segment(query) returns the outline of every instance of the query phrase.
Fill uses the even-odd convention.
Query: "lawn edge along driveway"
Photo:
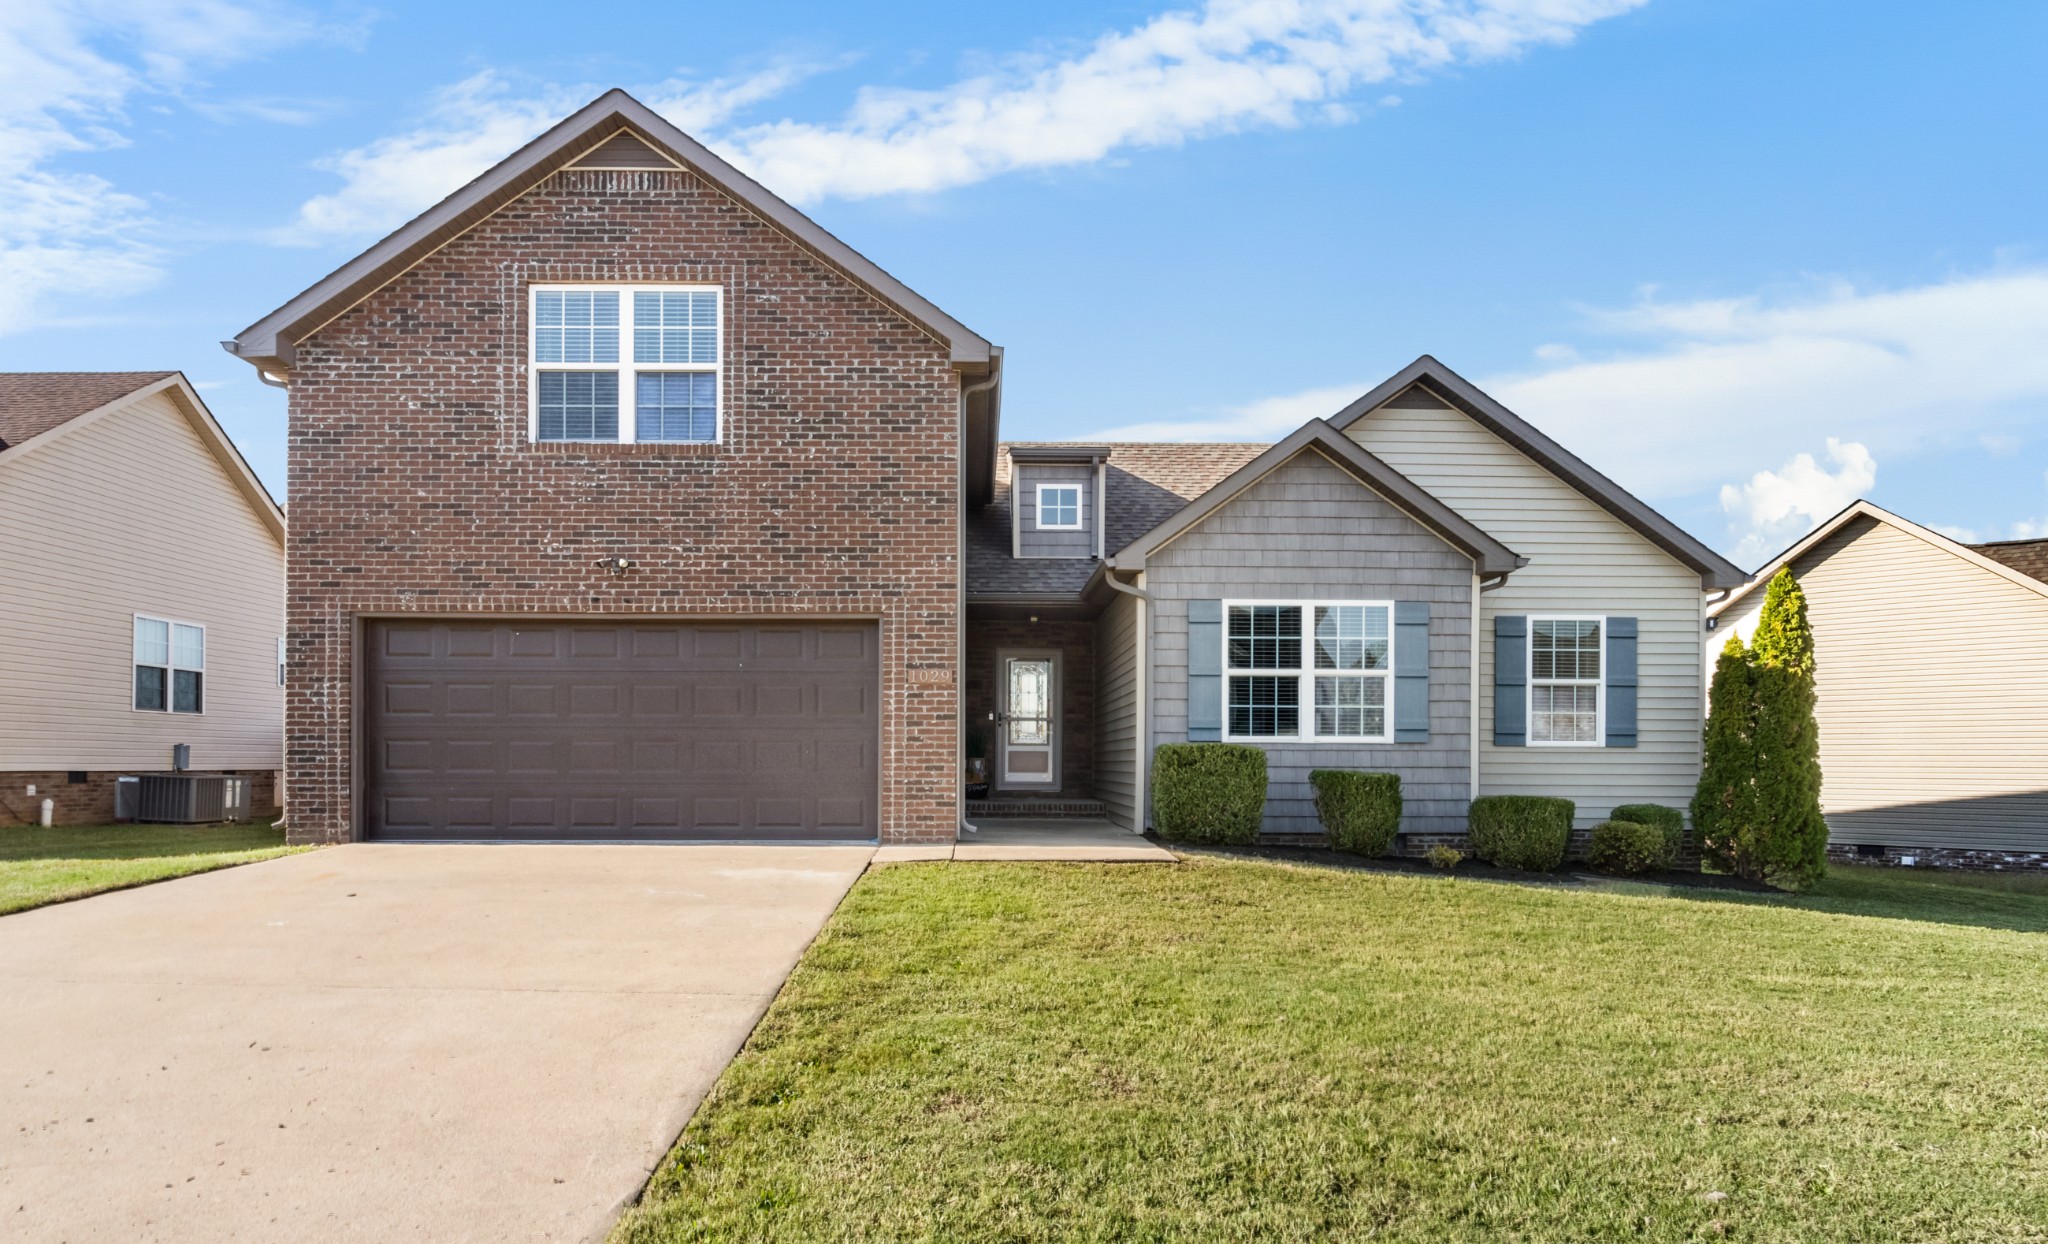
[[[287,855],[313,848],[285,846],[283,831],[270,824],[196,825],[121,824],[100,826],[14,827],[0,829],[0,916]]]

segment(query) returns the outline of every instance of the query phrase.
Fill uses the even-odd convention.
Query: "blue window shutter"
[[[1429,631],[1430,607],[1427,602],[1399,601],[1394,604],[1393,672],[1394,676],[1394,742],[1399,743],[1426,743],[1430,738],[1429,700]]]
[[[1188,696],[1187,709],[1188,738],[1190,742],[1220,741],[1222,737],[1223,713],[1223,612],[1221,600],[1198,599],[1188,601]]]
[[[1607,651],[1605,685],[1606,701],[1606,728],[1605,745],[1609,747],[1632,748],[1638,745],[1638,618],[1609,616],[1606,620],[1607,634]]]
[[[1495,746],[1524,746],[1526,742],[1528,708],[1527,667],[1528,624],[1526,615],[1498,615],[1495,619],[1495,687],[1493,721]]]

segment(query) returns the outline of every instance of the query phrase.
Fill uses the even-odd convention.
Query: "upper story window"
[[[145,711],[201,714],[204,704],[205,631],[201,626],[135,615],[133,635],[133,708]]]
[[[1604,627],[1602,618],[1531,618],[1529,624],[1529,744],[1597,746],[1602,745]]]
[[[1037,527],[1041,530],[1078,530],[1082,527],[1081,508],[1081,485],[1040,484],[1038,488]]]
[[[542,286],[531,289],[531,439],[544,442],[667,443],[716,442],[722,434],[722,290],[711,286]]]
[[[1228,602],[1225,615],[1226,738],[1380,742],[1391,741],[1389,710],[1392,657],[1391,604],[1382,602]]]

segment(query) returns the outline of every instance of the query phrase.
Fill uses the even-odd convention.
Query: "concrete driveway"
[[[797,959],[873,854],[864,847],[411,846],[349,845],[0,918],[0,1239],[39,1240],[582,1240],[602,1235],[743,1041]]]

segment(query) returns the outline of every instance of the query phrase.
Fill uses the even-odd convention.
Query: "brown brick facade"
[[[997,748],[990,715],[998,706],[999,653],[1007,649],[1051,649],[1060,652],[1060,788],[1043,794],[1087,798],[1094,797],[1096,694],[1093,647],[1095,626],[1094,622],[1053,622],[993,621],[976,619],[969,624],[965,663],[963,700],[967,727],[983,729],[989,743],[990,766],[993,773]],[[991,792],[993,798],[1021,797],[998,787]]]
[[[293,841],[342,841],[356,833],[356,646],[362,617],[381,615],[839,616],[880,619],[882,644],[881,833],[886,842],[952,841],[958,820],[959,388],[945,346],[690,172],[560,172],[300,343],[291,375],[289,625],[286,749]],[[725,289],[725,439],[718,445],[534,445],[527,440],[527,287],[537,282],[716,283]],[[598,564],[616,556],[636,564],[620,575]]]
[[[36,772],[11,772],[0,775],[0,825],[31,825],[39,823],[41,800],[53,799],[53,825],[101,825],[115,822],[117,778],[143,770],[83,771],[84,781],[73,782],[70,771]],[[277,773],[271,770],[209,771],[205,772],[238,772],[250,779],[250,804],[252,817],[261,820],[273,819],[279,811]],[[38,793],[31,797],[25,791],[32,784]]]

